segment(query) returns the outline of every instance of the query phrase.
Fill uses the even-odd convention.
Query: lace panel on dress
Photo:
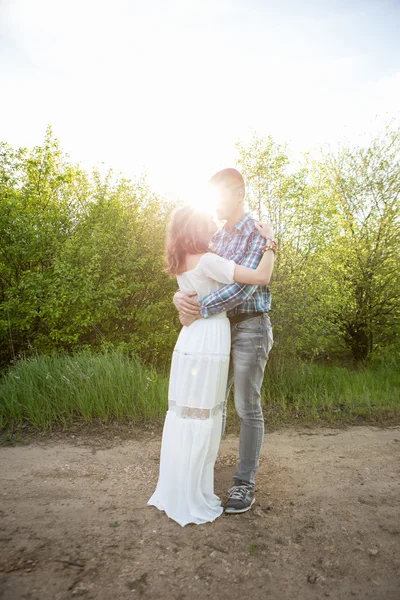
[[[187,406],[177,405],[176,402],[171,401],[169,404],[169,409],[174,411],[178,417],[186,419],[188,418],[193,419],[201,420],[205,420],[215,416],[222,411],[223,403],[221,403],[211,408],[206,408]]]

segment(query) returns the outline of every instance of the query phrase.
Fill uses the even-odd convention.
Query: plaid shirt
[[[264,239],[255,228],[254,220],[248,211],[233,227],[231,233],[224,227],[215,233],[211,241],[211,249],[219,255],[227,259],[233,259],[236,263],[252,269],[256,269],[262,257],[261,250],[265,243]],[[271,307],[271,295],[268,286],[258,286],[236,283],[225,285],[206,297],[201,302],[200,314],[205,318],[227,310],[227,316],[232,316],[239,313],[258,312],[269,312]]]

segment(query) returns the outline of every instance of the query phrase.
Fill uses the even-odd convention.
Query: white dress
[[[219,497],[214,492],[214,465],[218,452],[221,438],[223,405],[225,398],[231,345],[229,320],[225,311],[216,315],[196,320],[191,326],[182,328],[173,352],[169,382],[168,407],[163,430],[158,484],[147,504],[157,507],[182,526],[191,523],[201,524],[216,519],[223,511]],[[180,291],[185,292],[195,290],[199,301],[225,284],[233,283],[235,262],[207,252],[200,259],[196,267],[177,277]]]

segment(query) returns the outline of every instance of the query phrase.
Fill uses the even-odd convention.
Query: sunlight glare
[[[192,187],[188,192],[184,194],[184,199],[186,203],[198,210],[206,212],[215,218],[216,212],[215,208],[216,204],[216,192],[212,185],[207,182],[203,184],[199,185],[195,188]]]

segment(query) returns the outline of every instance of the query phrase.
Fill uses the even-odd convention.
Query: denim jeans
[[[234,475],[235,483],[239,480],[255,486],[255,475],[258,469],[264,435],[264,420],[261,405],[261,388],[267,359],[273,344],[272,327],[268,313],[263,314],[231,325],[231,352],[228,379],[222,424],[222,435],[225,431],[227,399],[233,383],[235,407],[240,419],[239,462],[237,471]]]

